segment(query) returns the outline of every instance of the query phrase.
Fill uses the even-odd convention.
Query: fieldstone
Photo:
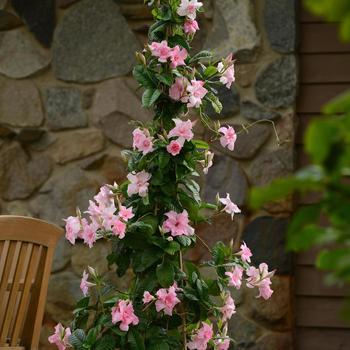
[[[44,135],[45,131],[46,130],[34,128],[23,128],[22,130],[21,128],[16,137],[16,139],[17,141],[24,144],[32,143],[37,141]]]
[[[282,116],[278,113],[273,111],[270,111],[250,101],[243,101],[241,105],[241,112],[242,116],[250,120],[257,121],[263,120],[264,119],[271,120],[275,120],[281,117]]]
[[[104,134],[108,139],[114,143],[126,148],[131,148],[132,144],[132,133],[134,129],[134,125],[131,125],[131,120],[125,115],[118,112],[114,112],[101,118],[100,122],[100,126]]]
[[[204,192],[204,197],[207,202],[215,202],[216,195],[220,192],[221,196],[226,194],[230,192],[231,200],[237,204],[240,205],[244,204],[247,192],[248,186],[247,180],[244,172],[238,162],[227,156],[221,155],[216,155],[214,159],[214,164],[210,170],[206,178],[206,184]]]
[[[53,222],[59,225],[63,225],[63,219],[71,215],[75,215],[76,207],[79,207],[83,213],[87,208],[89,200],[95,195],[102,182],[89,176],[79,168],[75,167],[65,167],[63,172],[55,174],[43,187],[40,191],[39,196],[34,199],[31,203],[31,208],[37,217]],[[46,204],[50,202],[50,206]]]
[[[205,45],[206,48],[214,49],[218,56],[221,57],[226,56],[229,52],[233,52],[235,56],[241,63],[253,60],[256,55],[256,51],[260,44],[260,39],[252,15],[253,13],[252,2],[245,0],[215,0],[215,10],[213,26],[212,30],[209,33]]]
[[[293,149],[281,148],[277,150],[269,153],[264,153],[254,160],[251,166],[250,173],[250,178],[253,185],[258,186],[262,186],[270,183],[273,179],[284,176],[289,175],[293,172],[294,164]]]
[[[44,102],[47,118],[48,127],[52,130],[57,130],[75,128],[83,127],[87,126],[88,122],[86,113],[82,109],[82,97],[80,92],[77,88],[59,87],[51,87],[44,90]]]
[[[206,111],[209,116],[214,119],[222,119],[229,118],[233,116],[239,112],[240,106],[240,97],[237,88],[233,84],[231,89],[227,89],[226,86],[221,85],[218,89],[218,97],[222,104],[223,108],[220,114],[216,113],[209,103]]]
[[[255,265],[258,265],[263,262],[266,262],[271,270],[276,269],[278,274],[290,274],[292,271],[292,255],[286,251],[286,238],[288,226],[288,219],[284,218],[276,218],[269,216],[263,216],[255,219],[244,228],[243,239],[247,245],[253,249],[254,253],[252,260]]]
[[[4,214],[11,215],[23,216],[27,216],[31,217],[32,215],[32,213],[27,204],[28,203],[26,203],[22,201],[13,201],[8,203],[4,209]]]
[[[84,89],[82,96],[82,108],[84,109],[88,109],[92,106],[94,97],[96,91],[95,88],[89,88],[85,90]]]
[[[256,340],[260,337],[262,333],[262,329],[259,325],[252,321],[246,318],[239,312],[234,315],[229,322],[229,326],[228,327],[229,331],[228,333],[231,338],[235,339],[236,343],[235,349],[240,350],[250,349],[255,344]]]
[[[57,3],[58,7],[62,8],[66,8],[73,4],[74,3],[78,1],[79,0],[56,0],[56,5]]]
[[[28,26],[30,30],[41,44],[50,48],[52,40],[56,22],[55,4],[55,0],[31,0],[30,2],[21,0],[11,0],[11,4],[15,10],[25,22]]]
[[[13,130],[6,126],[2,125],[0,125],[0,138],[4,139],[7,138],[11,138],[16,135],[16,134]]]
[[[127,174],[127,166],[125,162],[119,157],[111,156],[107,156],[102,167],[101,171],[103,175],[106,179],[108,183],[113,183],[115,182],[119,184],[125,181]]]
[[[52,272],[54,273],[64,269],[70,262],[70,260],[72,252],[72,247],[70,243],[69,244],[65,237],[61,237],[56,247],[54,256],[53,261]]]
[[[13,29],[18,27],[22,25],[22,23],[20,19],[18,17],[11,13],[7,11],[1,9],[1,3],[0,6],[0,31],[4,31]]]
[[[233,222],[230,216],[226,214],[222,214],[214,218],[212,224],[205,223],[197,225],[195,229],[198,236],[211,248],[215,245],[218,240],[222,241],[226,244],[229,244],[231,240],[234,241],[238,239],[239,231],[239,219],[235,218]],[[211,259],[212,257],[210,253],[206,247],[198,239],[196,247],[192,249],[186,254],[186,258],[187,258],[193,261],[201,261],[199,260],[207,261]],[[218,232],[220,234],[218,237]]]
[[[0,196],[5,200],[23,199],[28,197],[48,179],[52,169],[52,163],[51,158],[47,156],[43,156],[31,159],[29,157],[17,142],[9,142],[1,147],[0,154]]]
[[[268,0],[265,2],[264,13],[264,19],[266,31],[272,48],[281,53],[289,53],[295,51],[296,45],[296,0]]]
[[[0,123],[14,127],[37,127],[41,125],[43,120],[43,115],[39,93],[33,82],[27,80],[15,81],[0,79]]]
[[[292,308],[291,303],[293,295],[290,278],[275,276],[272,279],[272,283],[271,287],[274,291],[271,298],[267,301],[261,298],[255,298],[259,292],[255,289],[246,289],[246,302],[247,314],[255,320],[261,322],[268,323],[270,329],[272,328],[276,330],[289,330],[292,324]]]
[[[235,66],[235,76],[236,78],[235,83],[243,87],[248,87],[252,85],[255,80],[256,73],[257,69],[257,65],[255,64],[241,64],[237,63]]]
[[[71,259],[73,271],[80,277],[85,269],[86,271],[89,265],[96,269],[99,274],[104,275],[108,270],[108,263],[106,258],[111,252],[111,243],[104,241],[105,242],[100,241],[94,245],[93,249],[89,249],[85,244],[76,244],[72,249],[72,255]]]
[[[277,333],[268,333],[264,335],[259,339],[257,343],[251,350],[291,350],[295,347],[293,347],[293,342],[291,333],[279,333],[275,332]]]
[[[50,63],[50,54],[33,41],[24,31],[23,29],[17,29],[15,30],[7,31],[0,34],[0,73],[1,73],[11,78],[16,78],[16,79],[28,77],[46,68]]]
[[[38,141],[34,142],[29,145],[30,149],[31,149],[35,151],[42,151],[49,147],[51,145],[57,140],[57,136],[52,133],[47,132],[46,131]]]
[[[58,273],[51,276],[49,283],[47,302],[46,307],[46,311],[49,316],[53,321],[57,322],[61,322],[64,324],[69,324],[73,317],[72,312],[77,301],[82,298],[82,295],[79,287],[80,283],[80,278],[76,276],[73,272],[69,271]]]
[[[97,120],[104,116],[108,115],[114,112],[119,112],[132,119],[145,122],[150,120],[151,116],[150,112],[142,108],[141,100],[131,89],[130,84],[127,79],[113,79],[100,84],[97,89],[92,111]]]
[[[297,86],[297,70],[295,56],[286,56],[276,60],[266,67],[259,76],[255,85],[256,96],[260,103],[269,108],[281,108],[290,106],[295,102]]]
[[[104,148],[104,139],[103,135],[101,131],[96,129],[88,129],[82,130],[69,131],[65,133],[58,135],[57,139],[49,149],[50,153],[56,162],[60,164],[64,164],[74,160],[82,158],[91,155],[100,151]]]
[[[92,170],[100,168],[103,164],[106,157],[106,154],[102,153],[98,154],[96,154],[86,158],[80,161],[79,164],[80,167],[85,170]]]
[[[134,56],[135,52],[141,48],[136,38],[129,28],[125,19],[119,12],[118,6],[111,0],[83,0],[74,6],[62,19],[56,28],[53,46],[53,69],[57,78],[62,80],[83,83],[96,82],[110,78],[127,74],[130,72],[135,62]]]
[[[269,138],[271,133],[271,127],[267,125],[263,125],[255,125],[238,135],[234,150],[233,152],[225,149],[225,153],[229,152],[232,157],[243,160],[252,159],[266,142]],[[239,126],[235,126],[235,130],[239,130]]]

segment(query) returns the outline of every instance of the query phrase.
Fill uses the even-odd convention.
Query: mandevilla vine
[[[256,268],[250,265],[252,253],[243,242],[238,252],[219,241],[212,250],[196,235],[195,225],[223,211],[233,216],[241,210],[231,200],[229,194],[222,198],[218,195],[216,204],[205,203],[200,196],[200,187],[195,180],[201,168],[205,175],[213,163],[213,155],[206,142],[194,139],[194,121],[188,116],[191,108],[197,111],[201,122],[213,132],[213,139],[220,139],[221,145],[233,151],[237,135],[232,127],[222,127],[204,114],[208,103],[219,113],[222,105],[217,97],[216,87],[223,83],[229,89],[234,80],[234,62],[231,55],[218,63],[207,50],[190,57],[190,43],[194,34],[199,28],[196,18],[197,12],[202,10],[203,4],[195,0],[153,0],[148,2],[155,19],[149,33],[150,44],[137,56],[139,64],[134,69],[134,76],[144,90],[142,101],[144,107],[154,108],[154,119],[146,124],[137,123],[133,135],[133,150],[122,151],[127,162],[129,174],[125,183],[103,186],[90,204],[87,212],[89,220],[81,215],[79,209],[76,217],[66,219],[66,237],[73,244],[80,238],[91,248],[97,240],[104,238],[112,242],[113,251],[107,258],[110,266],[116,266],[116,273],[121,278],[131,269],[133,278],[128,290],[122,291],[110,286],[96,270],[90,267],[84,272],[80,287],[84,296],[78,303],[74,313],[75,318],[68,329],[58,324],[49,341],[56,344],[60,350],[67,348],[109,350],[117,349],[130,350],[207,349],[228,350],[231,340],[228,335],[228,321],[235,312],[235,305],[228,287],[240,288],[244,282],[248,288],[256,287],[259,291],[258,297],[269,298],[273,292],[270,287],[272,274],[265,263]],[[197,241],[212,252],[212,260],[203,264],[215,270],[215,278],[204,278],[195,264],[183,260],[183,254],[195,245]]]

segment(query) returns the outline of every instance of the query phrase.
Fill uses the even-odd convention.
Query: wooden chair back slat
[[[18,344],[19,338],[20,333],[23,327],[24,318],[26,310],[28,309],[30,292],[32,286],[32,282],[35,276],[40,257],[40,247],[37,245],[33,245],[32,248],[29,261],[27,274],[26,274],[24,282],[24,288],[23,288],[17,316],[11,341],[11,346],[15,346]]]
[[[0,350],[20,349],[37,350],[45,307],[46,298],[55,245],[64,231],[56,226],[40,220],[14,216],[0,216],[0,344]]]
[[[18,304],[18,295],[19,297],[18,288],[19,282],[23,272],[24,263],[26,256],[28,245],[25,243],[18,242],[19,244],[19,252],[17,266],[16,264],[13,279],[11,287],[9,294],[7,305],[5,310],[5,314],[12,316],[5,319],[5,321],[2,327],[1,334],[1,340],[6,339],[9,335],[10,327],[14,320],[14,316],[16,304]]]

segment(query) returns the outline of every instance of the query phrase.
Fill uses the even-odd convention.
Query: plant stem
[[[180,315],[182,320],[183,336],[183,342],[184,350],[186,350],[187,339],[186,332],[186,314],[182,304],[181,305],[181,313]],[[180,269],[183,273],[184,272],[183,265],[183,260],[182,251],[179,252],[179,257]]]

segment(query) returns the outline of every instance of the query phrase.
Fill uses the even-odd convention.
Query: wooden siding
[[[298,166],[301,167],[309,163],[309,159],[303,152],[304,134],[308,123],[319,116],[319,112],[324,104],[334,97],[350,88],[350,44],[341,43],[338,38],[338,27],[336,23],[326,23],[304,11],[300,11],[299,22],[300,45],[299,50],[300,83],[297,104],[297,111],[299,124],[296,145],[298,157]],[[300,254],[296,258],[295,281],[295,350],[343,350],[350,349],[350,324],[341,319],[341,311],[344,306],[344,296],[349,294],[347,290],[334,286],[326,286],[325,281],[325,274],[315,269],[314,263],[319,249],[314,249]],[[307,205],[314,202],[318,197],[315,193],[299,198],[299,205]]]

